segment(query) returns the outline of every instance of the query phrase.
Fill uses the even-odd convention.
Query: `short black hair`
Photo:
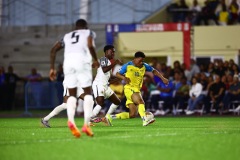
[[[78,19],[75,24],[78,28],[79,27],[83,28],[87,27],[87,21],[83,19]]]
[[[112,45],[106,45],[104,48],[104,52],[105,52],[110,49],[113,49],[115,47]]]
[[[137,52],[136,52],[134,57],[137,58],[141,57],[144,58],[145,58],[145,54],[143,52],[139,51]]]

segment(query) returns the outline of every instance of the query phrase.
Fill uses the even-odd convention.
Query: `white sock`
[[[90,121],[90,119],[92,115],[93,107],[94,103],[92,95],[85,95],[84,100],[84,106],[83,104],[84,110],[84,124],[87,124],[88,125]]]
[[[111,115],[117,108],[119,106],[112,103],[107,113],[108,114],[110,114]]]
[[[78,105],[76,111],[80,113],[84,112],[83,111],[83,100],[81,99],[78,100]]]
[[[67,108],[66,103],[62,103],[62,104],[54,108],[54,110],[45,117],[43,119],[44,121],[48,121],[53,117],[59,114],[59,113]]]
[[[102,107],[100,105],[96,105],[93,110],[93,112],[92,117],[93,117],[97,116],[100,111]]]
[[[77,99],[74,97],[72,96],[68,98],[66,106],[67,106],[67,110],[68,120],[74,124],[75,124],[74,118],[75,114],[76,106]]]

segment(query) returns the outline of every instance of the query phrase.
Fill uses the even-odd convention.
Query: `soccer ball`
[[[154,119],[154,115],[150,112],[146,112],[146,117],[147,121],[153,119]]]

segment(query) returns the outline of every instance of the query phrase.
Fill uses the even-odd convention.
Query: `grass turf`
[[[67,118],[53,118],[50,122],[52,128],[45,128],[41,127],[39,118],[0,118],[0,160],[45,160],[49,159],[64,160],[71,160],[75,159],[88,160],[98,159],[99,160],[170,160],[187,160],[205,159],[228,160],[239,159],[240,151],[240,119],[237,117],[165,117],[163,118],[157,118],[156,122],[147,127],[143,127],[140,118],[124,120],[113,120],[114,127],[108,127],[100,123],[92,128],[95,134],[93,138],[88,137],[84,134],[78,139],[74,138],[66,126]],[[83,118],[77,118],[76,121],[80,128],[83,122]]]

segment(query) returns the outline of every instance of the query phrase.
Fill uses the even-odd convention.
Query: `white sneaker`
[[[186,113],[186,115],[189,115],[194,114],[194,111],[188,110]]]

